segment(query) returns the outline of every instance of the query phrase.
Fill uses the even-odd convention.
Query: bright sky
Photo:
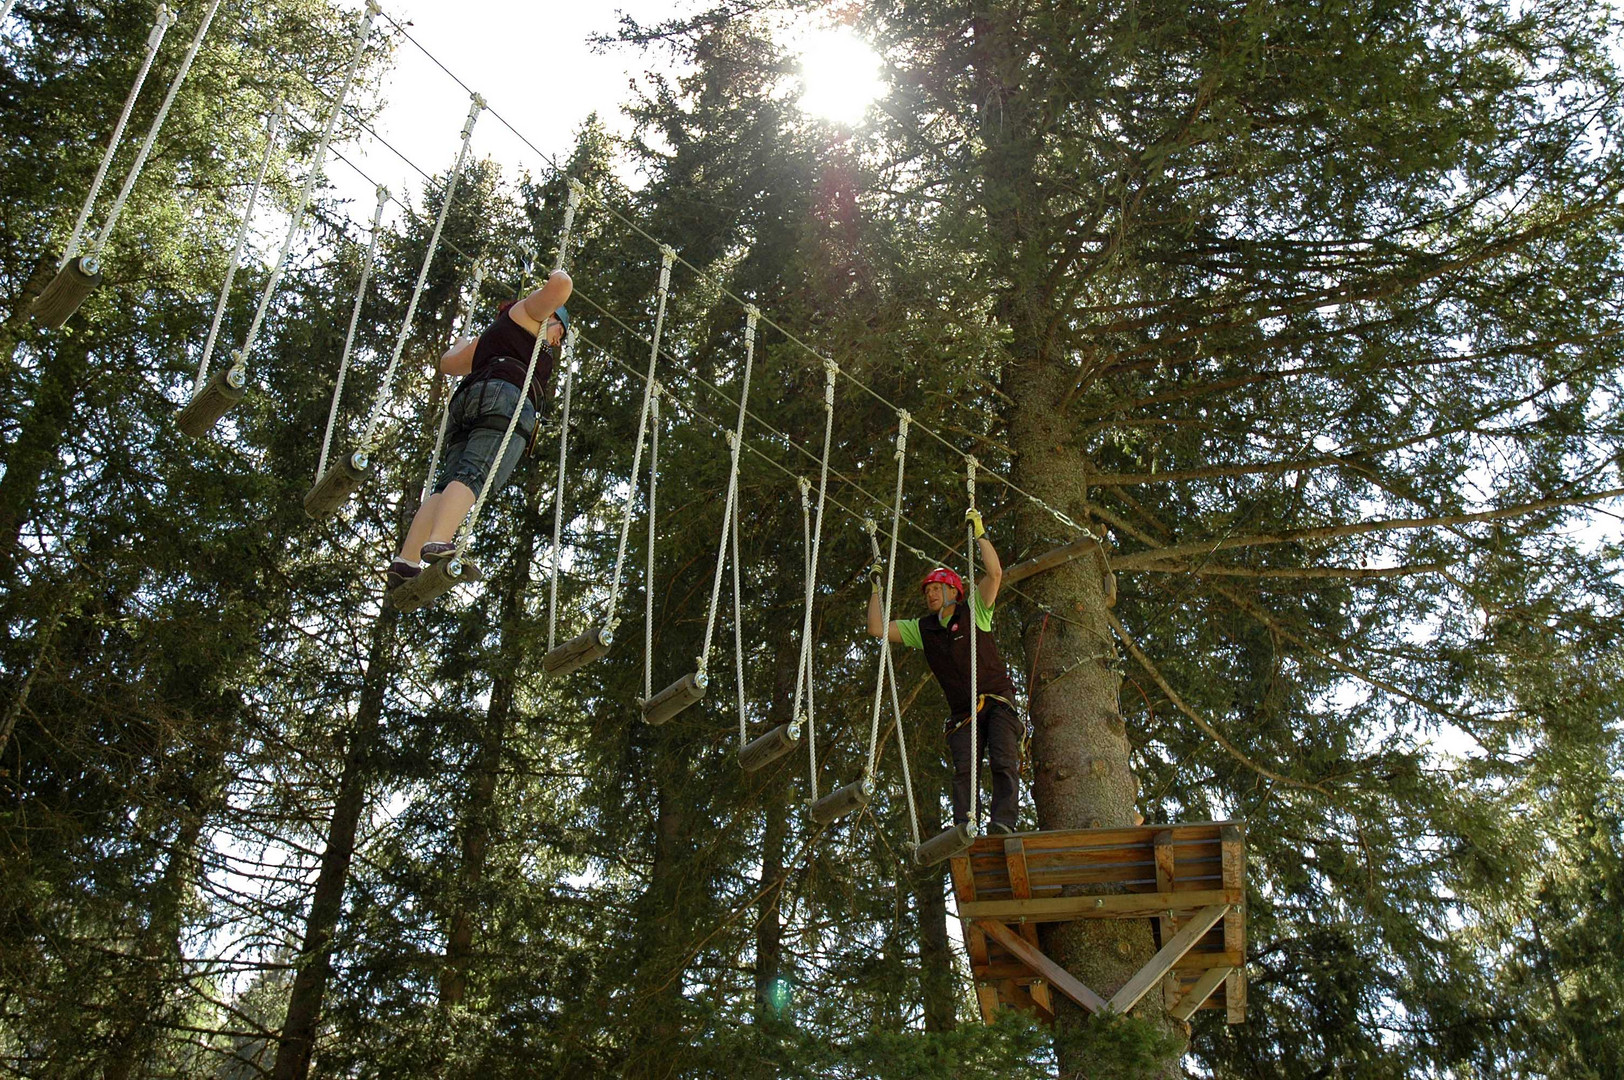
[[[588,0],[539,6],[519,0],[383,0],[383,10],[544,154],[561,160],[569,154],[580,125],[595,111],[613,134],[628,134],[631,127],[619,111],[648,67],[667,63],[667,54],[624,46],[594,49],[588,38],[615,30],[624,12],[646,26],[696,7],[693,0]],[[453,165],[470,104],[469,93],[411,42],[402,41],[383,91],[388,106],[376,126],[380,137],[426,171],[440,173]],[[787,31],[790,48],[804,57],[803,105],[808,111],[833,123],[859,122],[870,101],[882,91],[878,58],[845,31],[810,23]],[[476,124],[472,145],[474,156],[496,158],[515,176],[524,168],[540,175],[547,167],[544,158],[487,111]],[[423,177],[377,140],[366,139],[337,149],[398,196],[418,193]],[[374,203],[373,187],[341,161],[332,161],[326,173],[340,192],[354,200],[353,216],[367,221]]]
[[[613,31],[623,10],[642,22],[654,22],[681,9],[668,0],[586,0],[541,6],[515,0],[383,0],[384,11],[548,156],[567,157],[579,127],[594,110],[615,133],[629,131],[618,107],[631,96],[630,85],[657,56],[624,46],[596,53],[587,42],[592,33]],[[454,164],[470,102],[468,93],[410,42],[402,41],[383,89],[387,105],[376,128],[383,139],[428,172],[443,172]],[[476,124],[472,145],[474,156],[496,158],[515,176],[521,168],[542,174],[547,163],[487,111]],[[398,196],[417,194],[423,178],[374,139],[338,148]],[[370,217],[373,189],[340,160],[325,170],[341,192],[355,199],[355,217]]]

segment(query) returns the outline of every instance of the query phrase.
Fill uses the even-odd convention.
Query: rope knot
[[[866,517],[863,521],[862,526],[866,533],[872,538],[877,534],[877,523],[873,517]]]

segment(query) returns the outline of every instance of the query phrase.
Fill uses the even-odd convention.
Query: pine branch
[[[1181,543],[1154,550],[1138,551],[1116,556],[1111,562],[1115,569],[1143,569],[1155,564],[1187,557],[1207,557],[1220,550],[1354,536],[1373,533],[1437,527],[1514,518],[1561,507],[1580,506],[1624,496],[1624,488],[1613,488],[1567,497],[1546,499],[1488,511],[1422,518],[1399,518],[1325,526],[1279,533],[1221,537],[1215,540]]]
[[[1258,764],[1226,738],[1196,712],[1173,690],[1157,667],[1143,652],[1114,613],[1107,609],[1103,612],[1117,636],[1135,659],[1174,705],[1227,753],[1236,760],[1261,776],[1292,787],[1311,790],[1330,796],[1330,792],[1319,783],[1297,780]]]
[[[1444,572],[1449,563],[1426,563],[1374,568],[1337,566],[1317,567],[1259,568],[1205,564],[1191,567],[1148,566],[1140,568],[1152,572],[1267,579],[1374,579],[1409,576]]]

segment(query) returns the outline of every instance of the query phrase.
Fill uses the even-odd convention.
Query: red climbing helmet
[[[958,597],[962,600],[964,593],[963,579],[956,572],[945,567],[938,567],[926,574],[920,584],[921,592],[929,583],[938,582],[950,586],[957,592]]]

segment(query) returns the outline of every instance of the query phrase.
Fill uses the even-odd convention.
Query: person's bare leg
[[[471,488],[459,481],[454,480],[438,495],[428,533],[423,542],[447,542],[451,541],[471,510],[476,500],[476,494]]]
[[[422,545],[431,539],[431,530],[437,515],[439,504],[444,501],[444,492],[439,492],[432,495],[422,503],[415,514],[396,559],[414,563],[420,561]]]

